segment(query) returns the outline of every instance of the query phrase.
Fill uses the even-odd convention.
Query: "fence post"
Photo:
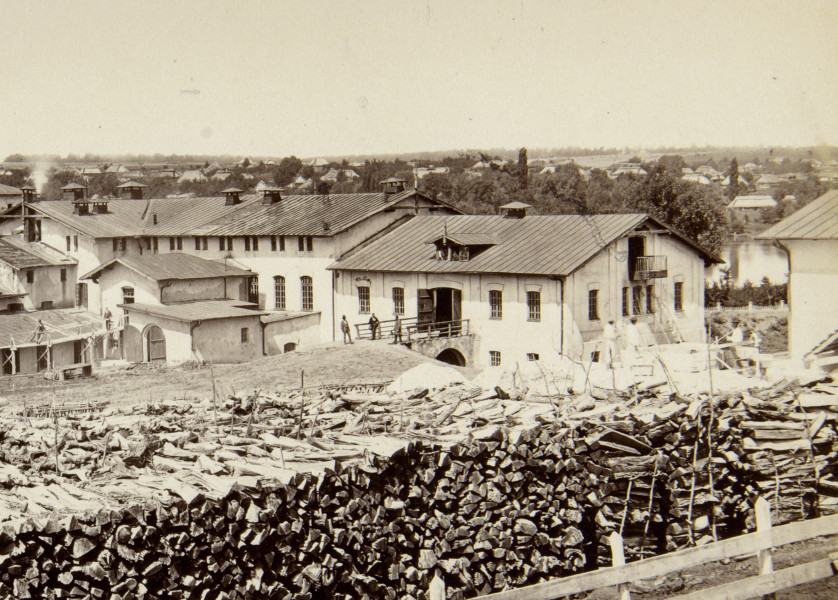
[[[764,497],[759,497],[755,504],[757,531],[770,531],[772,526],[771,521],[770,503]],[[773,564],[772,549],[768,548],[758,552],[757,556],[760,571],[760,575],[768,575],[774,573]],[[771,593],[762,596],[763,600],[776,600],[776,593]]]
[[[430,583],[428,591],[428,600],[446,600],[446,590],[444,582],[439,576],[438,571]]]
[[[611,533],[609,539],[612,557],[612,567],[620,567],[625,565],[624,549],[622,536],[617,531]],[[628,582],[618,585],[619,596],[620,600],[631,600]]]

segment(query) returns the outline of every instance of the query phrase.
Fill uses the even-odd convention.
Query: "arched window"
[[[313,285],[312,278],[308,276],[301,277],[302,305],[302,311],[313,311]]]
[[[275,292],[275,310],[286,310],[286,301],[285,278],[282,276],[274,276]]]

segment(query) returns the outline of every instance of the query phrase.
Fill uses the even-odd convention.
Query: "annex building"
[[[649,342],[704,341],[704,292],[705,268],[722,260],[646,214],[572,215],[529,216],[529,205],[514,202],[503,207],[504,215],[418,216],[336,261],[330,268],[335,272],[335,312],[342,314],[362,332],[372,312],[386,324],[398,315],[404,326],[404,339],[425,347],[425,352],[453,363],[479,367],[534,360],[559,353],[575,359],[596,359],[597,346],[608,319],[621,324],[636,315]]]

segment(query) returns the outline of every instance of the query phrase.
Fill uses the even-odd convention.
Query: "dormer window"
[[[435,248],[435,258],[438,260],[443,260],[455,262],[466,262],[468,261],[496,243],[495,239],[491,236],[487,234],[477,233],[448,233],[446,226],[443,236],[433,241]]]

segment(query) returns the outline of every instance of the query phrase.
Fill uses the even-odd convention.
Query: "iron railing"
[[[667,263],[667,255],[657,255],[655,256],[640,256],[636,258],[633,280],[640,280],[654,278],[664,278],[668,276]]]

